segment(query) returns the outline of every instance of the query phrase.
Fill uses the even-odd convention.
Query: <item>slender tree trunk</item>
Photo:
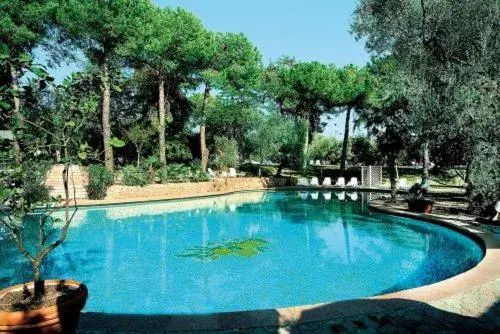
[[[21,121],[21,113],[20,115],[21,104],[19,96],[15,93],[13,99],[14,107],[13,112],[13,116],[15,120],[15,127],[22,126]],[[14,134],[12,143],[13,147],[15,161],[19,164],[22,160],[22,154],[19,142],[15,134],[15,128],[14,130]],[[17,92],[19,88],[18,85],[18,71],[11,65],[9,65],[10,69],[11,79],[11,88]]]
[[[158,110],[159,126],[158,130],[159,134],[159,151],[160,161],[162,164],[166,164],[166,158],[165,135],[165,94],[164,79],[160,76],[158,91],[159,91],[158,100]]]
[[[111,91],[111,84],[110,80],[109,67],[106,60],[103,67],[103,85],[102,108],[101,116],[103,141],[104,151],[104,157],[105,165],[108,171],[112,173],[114,169],[114,165],[113,150],[110,142],[111,138],[110,115]]]
[[[422,183],[426,183],[428,179],[429,175],[430,162],[429,151],[429,144],[426,140],[423,146],[423,162],[422,179]]]
[[[344,137],[341,156],[341,160],[340,169],[342,175],[345,172],[346,168],[347,152],[348,148],[349,132],[350,123],[351,107],[348,107],[346,111],[346,117],[345,126]]]
[[[208,101],[210,94],[211,89],[210,85],[206,84],[203,97],[201,117],[200,134],[201,161],[201,166],[203,171],[206,172],[208,164],[209,155],[209,151],[206,144],[206,129],[205,112]]]
[[[302,174],[305,175],[307,171],[309,155],[309,139],[310,123],[308,118],[306,118],[306,130],[302,152],[302,162],[301,166]]]
[[[388,165],[390,181],[391,199],[392,203],[396,201],[397,191],[397,187],[396,189],[397,184],[396,165],[396,160],[394,157],[390,156],[388,158]]]
[[[279,167],[278,165],[277,171],[275,176],[278,177],[280,177],[285,164],[285,158],[283,157],[281,157]]]
[[[136,146],[137,160],[137,167],[141,166],[140,165],[141,150],[137,147]]]

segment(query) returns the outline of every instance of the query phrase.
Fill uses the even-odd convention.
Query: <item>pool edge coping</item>
[[[492,233],[466,223],[460,223],[456,220],[439,218],[432,215],[412,213],[377,204],[369,203],[369,209],[382,213],[416,219],[446,227],[464,234],[477,242],[483,247],[484,257],[476,266],[462,273],[442,281],[420,287],[400,291],[392,293],[363,298],[334,302],[269,309],[216,313],[204,315],[165,315],[168,319],[168,325],[161,330],[168,331],[224,330],[236,328],[276,327],[331,320],[355,316],[363,316],[404,309],[404,305],[423,303],[427,304],[448,298],[470,290],[476,287],[490,283],[500,277],[500,238],[496,238]],[[277,187],[273,188],[254,189],[249,191],[295,189],[311,189],[311,187],[306,188],[288,187]],[[223,193],[213,194],[195,197],[202,197],[229,194],[246,190],[240,190]],[[384,302],[392,299],[392,303],[389,307]]]

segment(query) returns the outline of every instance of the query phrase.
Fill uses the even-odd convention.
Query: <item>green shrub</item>
[[[89,199],[102,199],[106,197],[107,187],[113,183],[113,175],[110,173],[108,171],[104,165],[88,165],[88,178],[87,193]]]
[[[207,173],[203,172],[202,167],[198,165],[196,166],[192,166],[191,169],[191,181],[196,182],[204,182],[209,181],[209,177],[208,177]]]
[[[238,146],[236,140],[224,137],[215,137],[215,142],[214,144],[216,152],[216,155],[214,163],[219,170],[223,170],[232,167],[236,167],[238,163],[239,159]]]
[[[182,182],[189,181],[191,174],[191,169],[183,164],[168,164],[159,169],[157,174],[159,178],[162,183],[173,182]]]
[[[127,165],[129,166],[125,166],[122,170],[122,183],[127,186],[144,186],[149,183],[148,173],[142,169],[132,165]]]
[[[469,208],[472,213],[485,216],[492,216],[496,214],[494,207],[495,203],[500,199],[500,153],[497,147],[484,142],[476,146],[475,155],[470,168],[468,189],[469,193]]]
[[[192,154],[188,146],[187,146],[183,143],[177,140],[171,140],[173,141],[168,141],[166,144],[166,157],[167,161],[170,161],[187,162],[193,159]]]

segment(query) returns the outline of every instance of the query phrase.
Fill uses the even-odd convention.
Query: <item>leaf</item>
[[[116,85],[114,85],[112,86],[113,90],[114,90],[119,93],[123,92],[122,91],[122,88]]]
[[[33,73],[39,77],[43,77],[47,75],[46,71],[41,68],[42,67],[36,66],[31,66],[30,69]]]
[[[71,120],[71,121],[66,122],[66,125],[70,127],[75,127],[76,125],[75,121]]]
[[[22,53],[19,57],[19,59],[21,62],[25,62],[28,63],[33,61],[33,59],[30,55],[26,53]]]
[[[12,109],[12,106],[10,104],[3,101],[0,101],[0,108],[1,106],[4,110],[8,110]]]
[[[0,56],[4,59],[10,57],[10,50],[7,44],[4,43],[0,43]]]
[[[125,146],[125,142],[124,141],[119,139],[116,137],[112,137],[110,140],[109,144],[113,147],[118,148]]]
[[[78,157],[83,160],[87,158],[87,153],[84,151],[82,151],[78,153]]]

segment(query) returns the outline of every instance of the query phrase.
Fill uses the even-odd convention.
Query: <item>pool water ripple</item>
[[[86,311],[127,314],[195,314],[273,308],[367,297],[425,285],[454,276],[475,266],[483,256],[483,251],[477,243],[460,233],[429,223],[367,211],[368,192],[352,196],[325,192],[318,195],[294,191],[255,191],[203,198],[79,209],[69,233],[67,241],[49,256],[43,267],[44,278],[69,278],[83,281],[89,288],[90,294]],[[30,280],[30,265],[18,252],[13,241],[6,239],[0,243],[0,288]],[[36,240],[36,225],[30,222],[24,233],[27,243],[34,247]]]

